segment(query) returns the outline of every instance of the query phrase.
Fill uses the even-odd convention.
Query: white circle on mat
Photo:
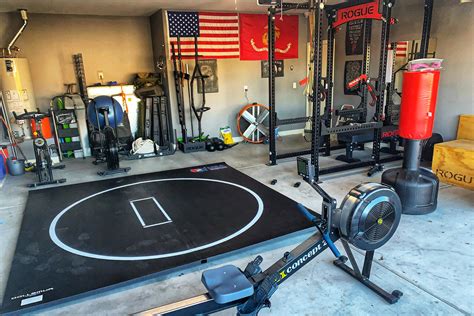
[[[221,180],[204,178],[171,178],[169,179],[160,179],[137,182],[115,187],[93,194],[75,202],[61,211],[52,221],[49,228],[49,234],[51,239],[56,245],[64,250],[77,255],[96,259],[120,261],[133,261],[159,259],[183,255],[212,247],[230,240],[240,235],[249,229],[259,220],[263,213],[264,205],[262,199],[253,191],[241,185]],[[71,247],[60,240],[56,233],[56,227],[58,222],[62,216],[76,206],[85,201],[92,198],[105,193],[123,188],[142,184],[158,182],[164,182],[166,181],[205,181],[219,183],[236,187],[245,191],[252,195],[258,203],[258,208],[255,215],[249,223],[237,231],[225,237],[210,243],[200,246],[180,251],[162,254],[139,256],[117,256],[97,254],[84,251]]]

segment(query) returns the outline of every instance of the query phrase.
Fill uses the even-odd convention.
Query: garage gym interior
[[[474,315],[474,213],[474,22],[472,0],[145,0],[0,0],[0,314],[5,315],[270,315]]]

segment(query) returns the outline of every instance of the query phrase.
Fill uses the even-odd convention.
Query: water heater
[[[28,62],[27,58],[0,58],[0,91],[2,92],[5,104],[10,116],[13,111],[20,113],[26,109],[29,111],[36,111],[36,104]],[[23,131],[14,123],[12,127],[15,132],[20,134],[16,136],[23,136],[23,133],[29,134],[29,131]]]
[[[0,53],[0,91],[2,96],[10,119],[13,111],[20,113],[25,109],[28,111],[36,111],[36,105],[28,62],[26,58],[20,58],[17,56],[20,49],[14,45],[28,24],[28,18],[26,9],[19,9],[20,16],[23,24],[11,40],[6,48],[1,48]],[[22,125],[12,124],[13,132],[19,137],[25,136],[30,137],[30,130],[26,124]]]
[[[21,112],[25,109],[33,111],[36,109],[35,99],[28,62],[27,58],[0,58],[1,67],[0,72],[0,89],[3,93],[5,102],[9,111]]]

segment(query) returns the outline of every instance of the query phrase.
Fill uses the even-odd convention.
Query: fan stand
[[[362,272],[360,270],[356,260],[350,247],[347,241],[343,239],[341,239],[342,244],[348,257],[342,256],[334,261],[333,260],[334,265],[338,267],[351,276],[363,284],[381,297],[390,304],[393,304],[397,302],[403,294],[400,290],[395,290],[390,293],[381,288],[373,282],[369,280],[371,271],[374,254],[374,251],[366,251],[365,256]],[[351,264],[352,268],[345,264],[349,260]]]

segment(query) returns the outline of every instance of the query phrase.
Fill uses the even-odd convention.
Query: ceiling
[[[31,13],[71,14],[90,15],[129,16],[150,16],[159,9],[195,10],[200,11],[227,11],[250,12],[266,12],[266,7],[257,6],[257,0],[0,0],[0,12],[11,12],[21,8],[27,9]],[[410,4],[422,5],[423,0],[403,0],[403,5],[412,5]],[[454,4],[465,2],[471,2],[474,0],[443,0],[443,2],[448,2]],[[348,1],[346,0],[326,0],[330,4]],[[305,2],[305,0],[288,0],[288,2]]]
[[[148,16],[160,9],[171,9],[209,11],[216,11],[263,12],[267,8],[257,6],[257,0],[0,0],[0,12],[8,12],[15,11],[20,8],[25,8],[31,13],[73,14],[90,15],[134,16]]]

